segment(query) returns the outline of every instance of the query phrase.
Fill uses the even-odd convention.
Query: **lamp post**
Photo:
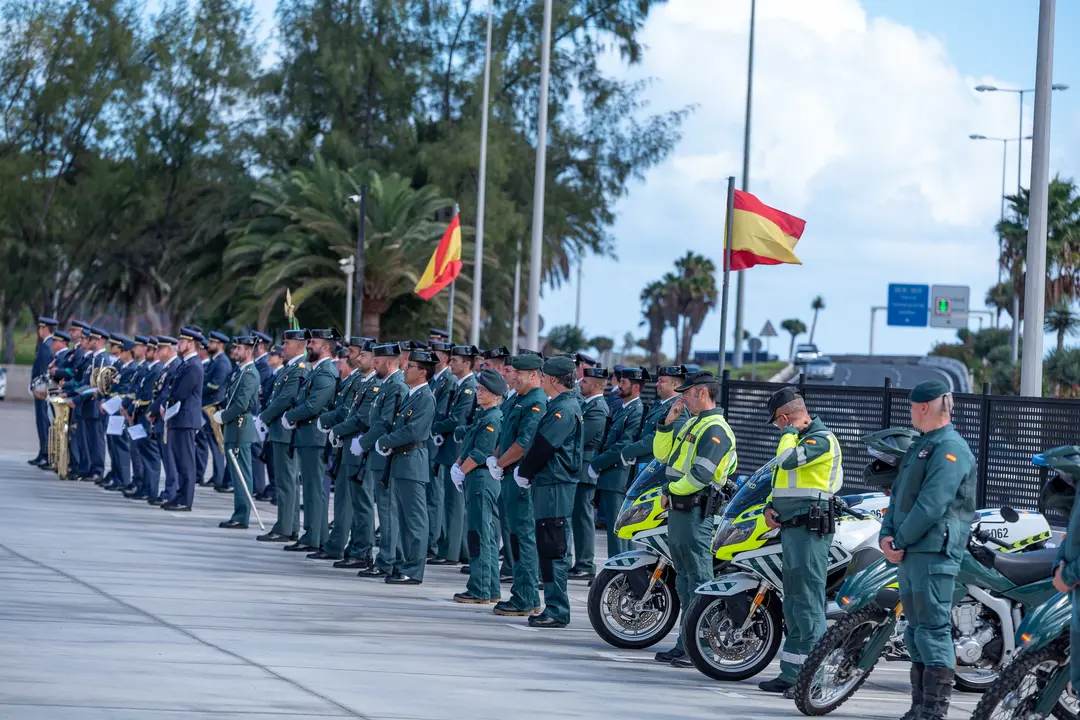
[[[353,333],[352,329],[353,313],[353,282],[356,265],[354,256],[350,256],[345,258],[339,259],[338,263],[346,277],[346,308],[345,331],[343,335],[347,337]]]
[[[552,0],[545,0],[543,8],[543,18],[541,44],[541,60],[538,107],[537,136],[532,217],[527,318],[526,323],[527,341],[531,349],[539,349],[539,302],[542,273],[544,203],[546,173],[546,150],[548,115],[548,91],[550,72],[552,9]]]
[[[359,195],[352,195],[348,197],[349,201],[358,205],[357,226],[357,237],[354,274],[355,291],[353,295],[354,303],[354,311],[350,319],[355,318],[358,325],[362,326],[363,318],[363,290],[365,266],[365,237],[366,215],[367,184],[362,184]],[[350,322],[345,335],[360,335],[363,333],[355,331]],[[354,282],[349,282],[351,287]]]
[[[481,138],[478,177],[477,215],[476,225],[473,293],[470,332],[470,343],[474,346],[478,346],[480,342],[483,252],[486,188],[486,173],[490,80],[491,51],[492,45],[492,24],[493,0],[489,0],[487,11],[486,43],[482,102]]]
[[[1027,89],[1021,89],[1001,88],[990,85],[978,85],[974,89],[979,92],[1004,92],[1017,94],[1019,98],[1019,128],[1018,137],[1023,137],[1023,121],[1024,95],[1035,92],[1035,88]],[[1017,191],[1019,193],[1022,185],[1021,181],[1022,173],[1022,143],[1018,148]],[[1070,87],[1066,84],[1056,83],[1051,85],[1051,91],[1065,91]]]

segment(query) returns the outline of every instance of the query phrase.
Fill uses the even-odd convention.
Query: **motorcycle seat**
[[[1027,585],[1045,579],[1052,577],[1058,553],[1057,549],[1048,549],[1022,553],[1015,553],[993,552],[994,569],[1017,586]]]

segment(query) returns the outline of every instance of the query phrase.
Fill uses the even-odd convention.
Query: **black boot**
[[[922,709],[923,699],[923,674],[926,666],[922,663],[915,663],[913,662],[910,669],[910,673],[912,705],[910,709],[899,719],[902,720],[918,720]]]
[[[945,720],[948,713],[954,678],[954,669],[936,666],[927,666],[923,672],[923,695],[921,712],[917,719],[922,720]]]

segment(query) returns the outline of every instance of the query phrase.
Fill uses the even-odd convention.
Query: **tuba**
[[[110,391],[118,376],[118,372],[116,368],[112,366],[105,366],[98,369],[92,379],[93,385],[103,397],[110,395]]]
[[[70,440],[69,435],[71,410],[67,400],[54,395],[49,400],[53,413],[52,420],[48,432],[48,456],[49,464],[57,473],[61,479],[67,479],[70,459],[69,446]]]

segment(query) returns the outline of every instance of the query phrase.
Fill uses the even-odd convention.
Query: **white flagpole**
[[[493,0],[488,0],[486,45],[482,105],[481,137],[478,184],[473,293],[470,335],[470,343],[475,346],[479,346],[480,340],[483,253],[486,183],[486,168],[489,104],[491,51],[492,45]]]

